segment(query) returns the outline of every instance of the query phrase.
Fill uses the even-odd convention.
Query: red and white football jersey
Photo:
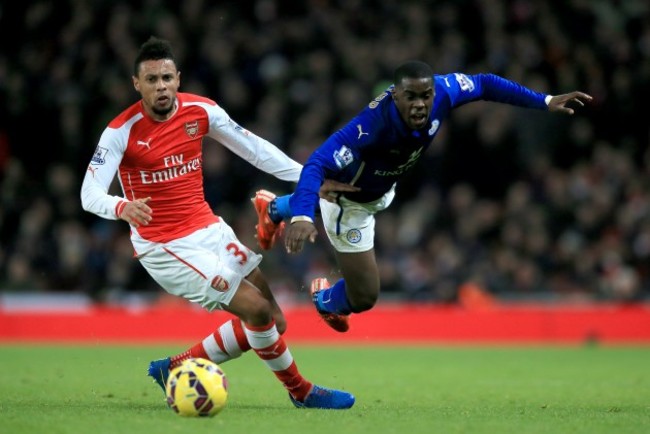
[[[210,99],[187,93],[177,93],[177,109],[171,118],[165,121],[156,121],[146,114],[140,102],[135,103],[110,122],[104,131],[89,165],[81,189],[81,201],[84,209],[106,219],[117,219],[118,208],[123,201],[151,197],[149,204],[153,211],[152,220],[148,225],[137,228],[131,227],[132,240],[164,243],[187,235],[218,220],[205,200],[203,188],[202,153],[202,140],[207,134],[256,167],[285,181],[297,182],[302,166],[267,141],[244,129],[232,120],[225,111]],[[124,197],[108,195],[108,190],[117,172]]]

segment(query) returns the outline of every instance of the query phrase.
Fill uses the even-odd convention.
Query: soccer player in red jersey
[[[215,331],[183,353],[151,362],[148,373],[164,390],[169,371],[189,357],[203,357],[219,364],[238,357],[251,348],[284,385],[293,404],[300,408],[346,409],[354,405],[355,397],[347,392],[316,386],[302,376],[282,336],[286,326],[285,318],[258,266],[263,258],[240,242],[228,224],[213,212],[203,196],[202,139],[210,136],[256,167],[285,181],[298,182],[302,167],[272,144],[241,127],[214,100],[179,91],[180,77],[170,43],[153,37],[142,45],[134,63],[133,86],[142,98],[112,120],[102,134],[84,178],[81,190],[82,205],[85,210],[107,219],[121,219],[129,223],[135,256],[155,281],[168,292],[199,304],[209,311],[221,309],[238,317],[221,324]],[[117,173],[124,196],[108,195],[108,189]]]

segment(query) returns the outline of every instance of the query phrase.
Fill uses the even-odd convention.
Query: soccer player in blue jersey
[[[394,74],[394,84],[376,98],[344,127],[334,133],[312,153],[302,170],[298,184],[293,194],[276,198],[274,194],[264,190],[258,192],[253,200],[258,215],[257,236],[260,246],[265,249],[270,248],[284,228],[283,218],[290,220],[285,237],[285,248],[290,253],[300,252],[306,239],[313,242],[317,234],[314,217],[319,201],[319,188],[326,177],[359,187],[359,191],[340,193],[335,203],[320,199],[320,208],[324,227],[336,254],[343,278],[332,286],[322,277],[311,282],[311,294],[318,313],[335,331],[344,332],[349,329],[349,315],[371,309],[377,301],[380,290],[379,274],[374,251],[374,215],[389,206],[394,197],[396,184],[418,161],[431,144],[443,122],[455,108],[474,101],[484,100],[572,115],[574,111],[567,103],[581,105],[593,99],[590,95],[577,91],[559,95],[549,95],[531,90],[519,84],[493,74],[468,75],[460,73],[434,75],[429,65],[419,61],[410,61],[398,67]]]

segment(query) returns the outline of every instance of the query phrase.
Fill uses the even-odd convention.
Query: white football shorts
[[[260,264],[262,256],[254,252],[240,242],[229,225],[221,220],[182,238],[166,243],[152,243],[142,244],[143,240],[133,240],[137,251],[147,251],[138,257],[142,265],[157,283],[169,293],[199,304],[209,311],[222,308],[230,303],[242,280]]]
[[[358,253],[368,251],[374,248],[375,222],[374,214],[387,208],[393,200],[395,195],[395,184],[383,197],[372,202],[366,203],[357,203],[341,197],[338,203],[332,203],[320,198],[321,216],[325,230],[331,244],[336,251],[346,253]]]

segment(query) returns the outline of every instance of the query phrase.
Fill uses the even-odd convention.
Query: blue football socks
[[[340,279],[330,288],[317,292],[314,297],[314,302],[318,311],[338,314],[343,315],[349,315],[351,312],[351,308],[346,295],[345,284],[344,279]]]
[[[274,223],[279,224],[282,220],[286,219],[291,218],[292,215],[289,200],[292,195],[284,195],[276,198],[269,203],[268,214],[270,218]]]

